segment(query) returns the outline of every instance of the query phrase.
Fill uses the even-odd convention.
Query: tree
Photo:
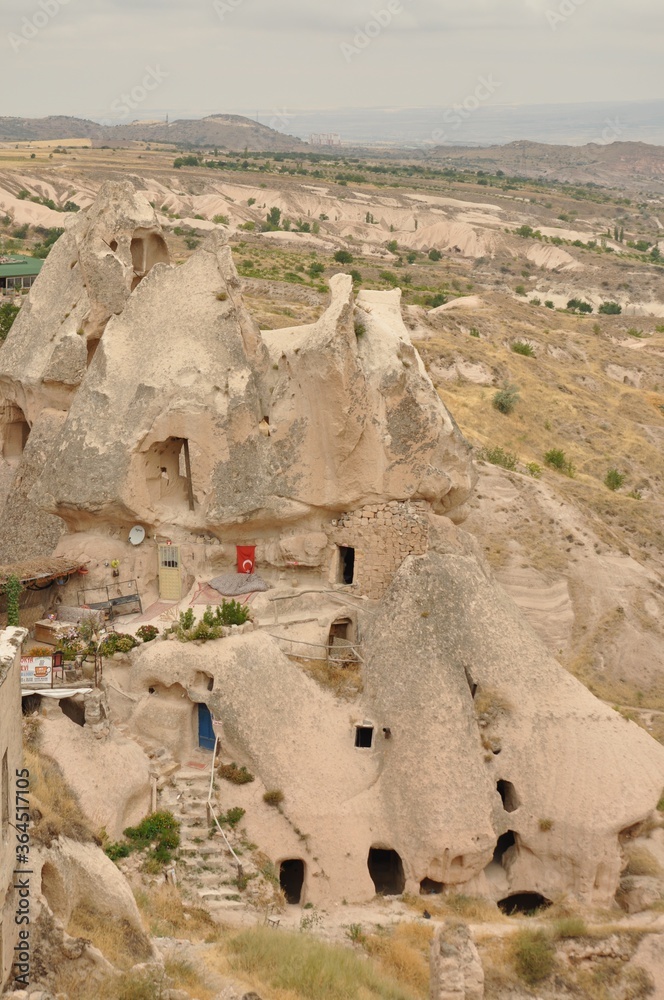
[[[280,226],[281,216],[281,210],[277,207],[272,207],[268,213],[266,219],[268,227],[271,231],[278,230]]]
[[[517,386],[506,381],[503,386],[494,396],[492,402],[495,409],[508,416],[513,410],[520,397]]]
[[[351,264],[354,259],[351,253],[345,250],[340,250],[335,253],[334,258],[335,261],[342,264]]]
[[[431,261],[436,262],[440,261],[442,258],[442,253],[438,250],[434,248],[429,251],[428,256]]]
[[[14,321],[20,310],[19,307],[11,303],[6,303],[0,306],[0,341],[4,340],[9,332]]]
[[[599,313],[605,315],[618,315],[622,313],[622,307],[617,303],[612,301],[601,303],[599,309]]]

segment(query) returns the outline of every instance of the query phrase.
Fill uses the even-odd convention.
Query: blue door
[[[199,702],[198,709],[199,741],[199,747],[206,749],[213,750],[215,743],[215,736],[212,721],[212,717],[207,705]]]

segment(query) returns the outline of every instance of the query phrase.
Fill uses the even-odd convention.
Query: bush
[[[127,653],[138,645],[136,639],[132,636],[128,634],[118,633],[110,633],[102,642],[99,647],[99,653],[103,656],[110,656],[117,652]]]
[[[399,280],[398,276],[394,272],[387,270],[383,270],[379,272],[379,279],[394,286],[398,284]]]
[[[570,311],[590,314],[593,312],[593,308],[591,304],[575,298],[568,301],[567,306],[567,310]]]
[[[521,341],[515,341],[510,346],[510,348],[513,352],[526,357],[535,357],[535,352],[532,346],[528,343]]]
[[[350,252],[343,250],[338,250],[334,255],[334,260],[339,263],[344,264],[349,264],[353,263],[354,258]]]
[[[567,459],[565,452],[561,449],[551,449],[545,453],[544,460],[547,465],[571,477],[574,475],[574,467],[571,461]]]
[[[512,944],[511,955],[513,964],[518,975],[529,985],[534,985],[549,977],[555,966],[555,948],[553,942],[543,930],[523,930],[516,934]]]
[[[501,447],[495,447],[493,448],[482,448],[478,454],[479,459],[504,468],[511,471],[516,470],[518,460],[516,454],[504,451]]]
[[[541,466],[537,463],[533,462],[534,463],[527,463],[526,468],[527,474],[536,479],[540,479],[542,474]]]
[[[434,248],[429,251],[428,257],[431,261],[436,262],[440,261],[442,258],[442,253],[438,250]]]
[[[21,308],[11,303],[6,303],[0,306],[0,342],[4,340],[9,332]]]
[[[245,815],[245,810],[240,807],[233,807],[224,814],[220,814],[219,821],[220,825],[227,825],[234,829]]]
[[[555,307],[554,302],[551,300],[545,300],[544,305],[546,308],[550,309],[554,309]]]
[[[19,627],[19,600],[22,589],[22,585],[18,577],[12,574],[7,579],[5,585],[5,589],[7,612],[7,625],[10,627]]]
[[[521,296],[526,296],[527,292],[525,286],[522,284],[520,284],[515,287],[515,294]]]
[[[130,845],[125,842],[111,842],[104,849],[108,857],[114,862],[120,859],[128,857],[132,851]]]
[[[570,916],[558,919],[553,925],[553,929],[556,939],[561,940],[571,939],[585,936],[587,933],[587,928],[583,919],[578,916]]]
[[[492,402],[494,407],[500,412],[506,415],[511,414],[520,398],[518,387],[505,381],[503,387],[494,396]]]
[[[480,331],[476,327],[472,327],[469,332],[469,334],[471,337],[479,339],[480,337]]]
[[[626,476],[614,468],[609,468],[604,479],[604,483],[610,491],[615,491],[621,488],[626,480]]]
[[[153,625],[146,624],[140,626],[137,630],[136,635],[146,643],[154,640],[159,634],[159,629]]]
[[[217,773],[219,777],[236,785],[240,785],[253,782],[255,779],[253,774],[251,774],[245,766],[238,767],[234,762],[230,764],[220,764],[217,769]]]
[[[606,315],[618,315],[622,313],[622,307],[617,303],[612,301],[601,303],[599,309],[599,313]]]
[[[275,789],[266,791],[263,796],[263,801],[269,805],[276,808],[284,801],[284,793],[280,790]]]
[[[213,217],[212,221],[217,224],[229,225],[229,217],[224,214],[218,214]]]

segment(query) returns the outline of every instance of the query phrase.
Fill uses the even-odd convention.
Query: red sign
[[[237,563],[238,573],[245,574],[252,574],[255,569],[255,556],[256,546],[236,546],[237,554]]]

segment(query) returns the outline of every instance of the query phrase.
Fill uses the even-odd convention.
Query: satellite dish
[[[145,529],[140,525],[135,525],[130,531],[129,538],[130,543],[135,546],[140,545],[144,541],[146,534]]]

